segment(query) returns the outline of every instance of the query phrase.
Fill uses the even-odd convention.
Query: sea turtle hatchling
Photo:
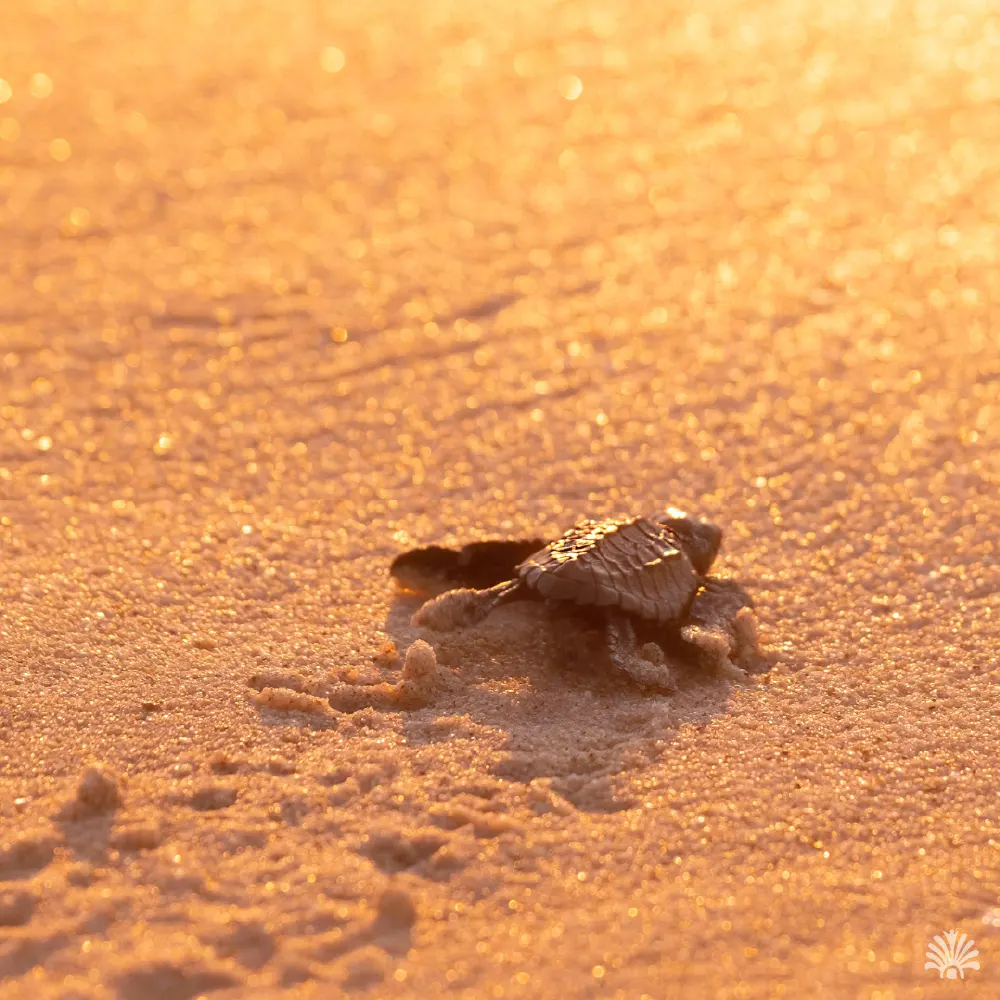
[[[445,572],[453,583],[466,584],[429,600],[413,615],[412,623],[436,631],[448,631],[480,623],[495,607],[514,600],[531,599],[581,606],[602,616],[611,661],[641,685],[672,691],[675,684],[660,647],[651,642],[639,647],[635,629],[677,639],[710,660],[752,668],[756,650],[756,633],[749,595],[734,582],[706,576],[719,550],[723,531],[718,526],[672,508],[655,516],[580,521],[556,540],[530,553],[530,542],[476,542],[457,553],[436,547],[403,554],[393,563],[392,574],[404,582],[423,567]]]

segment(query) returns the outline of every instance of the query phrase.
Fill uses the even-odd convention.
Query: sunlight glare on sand
[[[952,927],[976,939],[982,970],[966,969],[963,988],[987,990],[1000,960],[996,735],[1000,633],[1000,351],[993,303],[1000,298],[1000,11],[988,1],[484,0],[480,3],[319,0],[19,0],[3,7],[0,52],[0,995],[47,998],[332,997],[832,997],[898,1000],[939,995],[924,949]],[[673,504],[712,519],[726,531],[717,569],[753,595],[741,634],[763,641],[772,670],[748,677],[713,634],[714,666],[677,662],[677,694],[649,694],[611,669],[599,618],[567,621],[541,603],[512,602],[466,630],[439,634],[410,624],[420,595],[394,589],[387,569],[404,549],[496,539],[554,539],[580,518],[656,513]]]

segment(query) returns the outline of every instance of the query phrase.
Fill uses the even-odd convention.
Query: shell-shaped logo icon
[[[979,952],[975,948],[975,942],[966,935],[953,929],[935,937],[929,944],[925,955],[928,960],[925,964],[925,970],[937,970],[941,979],[965,979],[965,970],[980,970],[980,964],[977,959]]]

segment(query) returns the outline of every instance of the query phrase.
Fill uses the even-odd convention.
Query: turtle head
[[[659,523],[667,527],[677,536],[696,571],[701,575],[706,575],[718,553],[721,544],[722,534],[721,528],[713,523],[693,518],[677,508],[668,508],[666,512],[656,518]]]

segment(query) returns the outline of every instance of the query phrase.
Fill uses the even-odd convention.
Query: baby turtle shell
[[[547,598],[603,607],[617,607],[638,618],[660,622],[675,621],[686,613],[699,588],[700,578],[677,535],[667,526],[642,517],[624,519],[583,520],[558,539],[517,566],[517,575],[521,582]]]

